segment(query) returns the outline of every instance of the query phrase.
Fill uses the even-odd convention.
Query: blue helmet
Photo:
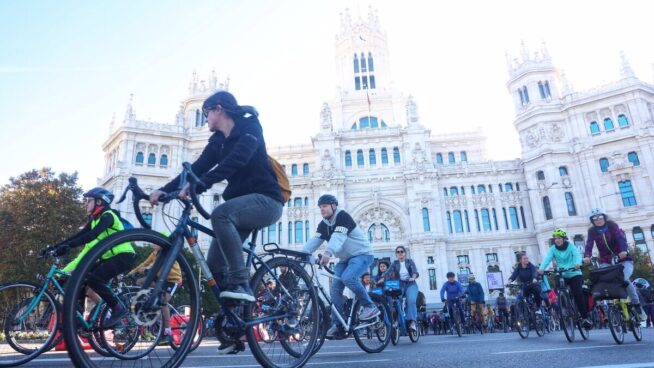
[[[110,191],[101,187],[97,187],[90,190],[83,194],[83,198],[93,198],[102,201],[106,205],[111,204],[114,198],[114,194]]]
[[[337,206],[338,206],[338,201],[335,196],[334,196],[330,194],[326,194],[319,197],[318,202],[318,204],[319,206],[325,204],[333,204]]]

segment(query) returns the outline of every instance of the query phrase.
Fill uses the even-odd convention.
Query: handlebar
[[[316,262],[315,262],[319,267],[319,269],[323,269],[324,270],[328,273],[332,275],[334,275],[335,274],[333,270],[332,270],[328,267],[323,267],[321,264],[322,254],[318,254],[317,257]]]
[[[552,270],[546,270],[542,272],[546,275],[548,275],[561,274],[565,272],[578,271],[576,268],[572,267],[573,268],[560,268]]]
[[[205,219],[210,219],[210,214],[201,206],[195,186],[199,183],[204,184],[192,170],[190,163],[184,162],[182,165],[183,169],[180,175],[180,179],[179,188],[175,191],[161,195],[158,200],[162,203],[167,203],[175,199],[179,199],[187,205],[189,200],[179,198],[179,194],[188,181],[189,185],[189,193],[191,198],[191,202],[196,209]],[[130,177],[128,186],[125,189],[117,203],[122,203],[126,198],[127,192],[131,191],[134,211],[138,221],[142,227],[150,229],[152,227],[143,218],[139,204],[140,200],[149,200],[150,196],[143,191],[138,185],[138,181],[136,177]]]

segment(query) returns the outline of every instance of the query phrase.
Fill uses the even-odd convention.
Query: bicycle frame
[[[55,265],[52,265],[46,277],[43,285],[40,289],[38,294],[34,297],[29,305],[21,315],[17,319],[17,321],[22,322],[36,307],[40,302],[45,292],[50,284],[53,284],[56,289],[58,293],[57,295],[64,295],[64,290],[63,288],[54,275],[70,276],[65,272],[61,271],[57,266],[59,260],[57,260]]]

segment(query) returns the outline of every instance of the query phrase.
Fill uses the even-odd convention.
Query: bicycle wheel
[[[581,336],[582,336],[583,340],[588,340],[590,336],[590,330],[583,327],[583,325],[580,318],[577,322],[577,327],[579,331]]]
[[[516,323],[518,332],[521,338],[525,339],[529,336],[530,330],[530,311],[528,306],[524,300],[522,300],[516,305],[517,317],[517,321]]]
[[[411,330],[408,325],[410,323],[407,323],[407,329],[409,337],[410,340],[414,343],[418,342],[420,337],[420,332],[419,330],[420,328],[417,322],[413,322],[416,324],[416,328],[415,330]]]
[[[563,330],[567,340],[572,343],[575,339],[575,315],[574,310],[572,306],[570,297],[567,292],[562,292],[559,294],[560,312],[560,325]]]
[[[508,316],[505,314],[504,313],[502,320],[503,329],[504,333],[508,333],[509,329],[509,323]]]
[[[534,314],[532,314],[534,322],[534,329],[539,337],[545,336],[546,324],[543,308],[541,308],[541,314],[532,313]]]
[[[264,367],[298,367],[304,365],[314,352],[314,347],[318,338],[318,332],[321,324],[318,298],[311,278],[300,264],[293,260],[279,257],[270,259],[261,267],[257,270],[251,280],[251,288],[259,297],[257,302],[245,304],[244,318],[246,322],[275,315],[282,317],[268,321],[246,329],[246,335],[249,347],[257,361]],[[278,287],[271,292],[265,294],[268,280],[274,280]],[[286,267],[286,273],[282,272],[282,267]],[[285,276],[280,279],[281,274]]]
[[[2,338],[0,338],[0,367],[10,367],[26,363],[35,358],[52,346],[60,321],[59,308],[54,296],[49,291],[40,289],[42,286],[29,282],[18,281],[4,284],[0,287],[0,318]]]
[[[624,327],[623,329],[624,321],[623,316],[621,308],[619,304],[615,304],[607,308],[607,317],[609,321],[609,328],[614,339],[617,344],[623,344],[624,340]]]
[[[323,345],[326,337],[326,333],[330,326],[331,326],[330,315],[329,311],[323,300],[320,298],[318,298],[319,304],[320,317],[319,320],[318,337],[315,344],[313,354],[317,353]]]
[[[353,333],[355,340],[361,349],[369,353],[378,353],[384,350],[389,343],[391,338],[391,329],[392,325],[391,312],[390,308],[383,297],[375,295],[370,295],[372,300],[380,311],[379,315],[370,320],[364,321],[358,321],[357,317],[363,307],[361,303],[357,300],[354,306],[355,315],[354,322]]]
[[[81,342],[77,337],[81,322],[78,318],[77,301],[82,295],[84,288],[95,264],[101,260],[101,256],[119,244],[128,243],[151,243],[161,247],[160,257],[165,257],[173,246],[172,239],[152,230],[144,229],[133,229],[115,233],[96,244],[77,267],[67,284],[63,312],[63,320],[68,322],[63,326],[64,335],[70,358],[76,367],[109,367],[117,365],[115,357],[122,359],[131,359],[130,367],[148,367],[157,366],[169,368],[179,366],[183,361],[191,346],[193,334],[187,334],[180,344],[180,349],[175,350],[168,346],[160,346],[155,349],[159,338],[148,331],[162,317],[158,302],[154,310],[144,310],[144,304],[150,297],[154,289],[148,288],[140,289],[136,292],[118,294],[119,300],[127,306],[129,312],[117,325],[109,328],[100,327],[100,341],[106,344],[112,357],[99,357],[92,353],[84,350]],[[195,273],[189,263],[181,254],[176,259],[180,266],[183,280],[183,290],[191,308],[188,325],[196,326],[199,320],[199,292]],[[184,240],[177,238],[174,247],[181,247]],[[108,311],[98,317],[107,316]],[[137,359],[144,356],[148,359]],[[126,270],[123,275],[130,271]]]
[[[454,321],[454,327],[456,334],[457,332],[458,337],[462,337],[462,329],[463,329],[460,312],[458,310],[452,313],[452,314]]]
[[[400,335],[400,330],[399,325],[396,320],[392,323],[391,330],[391,342],[394,346],[398,344],[399,343]]]
[[[642,333],[641,324],[637,318],[633,306],[629,306],[629,313],[631,317],[631,321],[630,319],[632,333],[636,341],[642,341]]]

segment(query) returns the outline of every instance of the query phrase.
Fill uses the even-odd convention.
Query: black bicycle
[[[124,200],[128,192],[132,192],[132,201],[136,217],[143,228],[127,230],[115,233],[104,239],[92,248],[74,272],[67,287],[63,311],[64,321],[72,321],[75,315],[75,303],[93,268],[103,255],[117,245],[124,243],[140,244],[149,243],[160,246],[161,250],[138,292],[128,300],[130,313],[115,328],[123,324],[152,325],[159,321],[164,300],[167,277],[175,261],[179,264],[182,273],[184,298],[178,293],[175,299],[187,305],[186,332],[175,345],[175,349],[169,346],[158,347],[146,359],[132,360],[133,366],[177,367],[181,365],[193,344],[200,317],[200,292],[195,271],[182,252],[186,240],[195,261],[220,305],[221,313],[216,320],[218,338],[222,344],[234,344],[237,350],[244,350],[243,338],[246,337],[249,347],[257,361],[264,367],[282,367],[293,368],[303,366],[310,357],[317,338],[318,328],[318,307],[317,296],[309,276],[302,268],[287,264],[293,272],[295,286],[291,289],[284,287],[278,276],[280,265],[267,263],[255,252],[256,230],[244,251],[247,256],[246,266],[255,270],[250,285],[256,293],[269,280],[274,280],[281,287],[272,308],[264,310],[256,308],[258,303],[220,298],[220,280],[215,279],[206,262],[194,234],[195,229],[214,238],[214,231],[193,220],[194,210],[207,219],[211,217],[201,205],[194,187],[200,181],[191,169],[191,165],[185,162],[180,177],[180,185],[177,191],[162,196],[159,200],[164,206],[163,212],[175,225],[169,237],[152,230],[141,214],[140,201],[150,199],[138,185],[137,179],[132,177],[119,202]],[[71,359],[77,367],[107,367],[115,365],[115,360],[99,358],[86,353],[76,336],[76,324],[69,323],[64,326],[64,335]],[[179,193],[188,181],[191,200],[179,198]],[[181,204],[181,210],[165,212],[165,206],[172,202]],[[267,325],[268,336],[260,336],[258,326]],[[299,356],[290,355],[284,345],[293,345],[293,352],[300,352]],[[311,320],[301,325],[296,322],[310,315]]]
[[[561,268],[554,270],[543,271],[546,276],[555,275],[556,281],[556,286],[555,291],[558,297],[560,326],[563,330],[567,340],[570,342],[574,342],[575,338],[575,329],[578,329],[583,339],[586,340],[589,338],[589,330],[583,327],[582,321],[576,305],[571,296],[570,291],[563,277],[563,273],[577,270],[574,268],[569,268],[567,269]]]
[[[515,308],[516,314],[516,328],[521,338],[526,339],[529,335],[532,326],[540,338],[545,334],[545,322],[543,316],[542,306],[535,305],[534,299],[531,293],[530,293],[525,297],[523,293],[523,287],[519,285],[510,284],[506,286],[510,288],[518,289],[517,303]]]

